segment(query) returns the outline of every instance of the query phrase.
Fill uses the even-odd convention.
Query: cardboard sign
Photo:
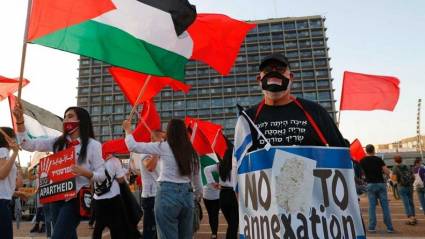
[[[239,221],[240,238],[248,238],[252,239],[267,238],[350,238],[358,239],[366,238],[362,223],[354,179],[354,172],[348,149],[327,147],[284,146],[286,147],[273,147],[268,151],[263,149],[249,153],[238,162]]]
[[[48,203],[62,200],[66,200],[71,199],[76,197],[76,187],[75,174],[72,173],[71,169],[73,165],[75,165],[75,147],[71,147],[67,149],[48,156],[44,158],[40,159],[39,167],[38,172],[40,183],[39,191],[41,204]]]

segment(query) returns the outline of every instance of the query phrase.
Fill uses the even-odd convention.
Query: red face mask
[[[79,126],[79,121],[75,121],[71,122],[64,122],[63,125],[63,129],[66,134],[72,134]]]

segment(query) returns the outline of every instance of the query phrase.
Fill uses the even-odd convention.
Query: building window
[[[314,77],[314,75],[313,71],[305,71],[301,73],[302,78],[310,78]]]
[[[317,88],[315,86],[315,82],[313,81],[304,81],[303,83],[304,89],[313,89]]]
[[[323,36],[323,34],[322,30],[312,30],[311,33],[312,37],[316,37]]]
[[[284,29],[287,30],[294,30],[295,28],[295,22],[287,22],[285,23],[284,24]]]
[[[277,22],[279,23],[272,23],[271,26],[271,31],[283,31],[283,27],[281,22]]]
[[[82,87],[84,88],[79,88],[79,90],[78,88],[79,94],[88,94],[89,92],[89,88],[87,87]]]
[[[321,49],[319,50],[313,50],[313,55],[317,57],[317,56],[322,57],[326,56],[326,54],[325,50]]]
[[[97,84],[99,84],[101,81],[101,77],[93,77],[92,79],[92,83]]]
[[[308,30],[304,30],[306,31],[299,31],[298,34],[299,39],[300,38],[305,38],[310,36],[308,35],[310,35]]]
[[[331,96],[330,92],[326,91],[320,91],[318,95],[319,96],[319,100],[330,100],[331,98]]]
[[[112,112],[112,106],[110,105],[106,105],[108,106],[103,106],[103,113],[106,114],[111,114]]]
[[[112,92],[113,88],[112,86],[104,86],[103,89],[104,94],[105,93],[109,93]]]
[[[185,102],[183,101],[174,101],[174,109],[180,109],[184,108]]]
[[[301,21],[297,22],[297,28],[300,29],[304,29],[308,28],[308,22],[306,21]]]
[[[122,114],[115,114],[113,117],[114,121],[120,121],[124,119],[124,115]]]
[[[304,92],[304,98],[310,100],[315,101],[317,100],[317,96],[316,92]]]
[[[122,95],[115,95],[114,97],[114,101],[123,101],[124,100],[124,96]]]
[[[109,95],[107,96],[103,96],[103,101],[106,102],[111,102],[113,97],[111,96],[113,95]]]
[[[260,33],[265,32],[269,32],[270,30],[269,25],[267,24],[261,24],[263,25],[259,25],[257,26],[259,34]]]
[[[310,20],[310,24],[311,28],[318,28],[322,27],[322,23],[321,19],[316,19],[318,20]]]
[[[90,65],[90,60],[88,59],[84,59],[80,61],[81,63],[81,65]]]
[[[101,72],[101,68],[93,68],[92,72],[94,73],[92,74],[100,74]]]
[[[112,77],[110,76],[104,76],[104,83],[112,83]]]
[[[301,67],[304,68],[312,68],[313,66],[313,62],[311,61],[302,61],[301,63]]]
[[[282,41],[284,38],[282,32],[278,32],[276,33],[272,33],[272,40],[275,41]]]
[[[162,101],[161,108],[163,110],[171,110],[172,108],[172,103],[169,101],[164,101],[163,103]]]
[[[91,90],[92,93],[100,93],[100,87],[92,87]]]
[[[92,103],[100,103],[101,101],[101,97],[99,96],[95,96],[93,97],[92,98]]]
[[[327,80],[318,80],[317,82],[317,86],[320,87],[328,87],[330,86],[330,82]]]
[[[93,106],[91,110],[92,112],[90,113],[95,114],[99,114],[100,112],[100,106]]]
[[[78,100],[80,103],[87,103],[88,101],[88,97],[79,97]]]
[[[317,77],[321,77],[319,78],[328,77],[328,71],[326,70],[317,70],[319,71],[315,71],[316,78]]]
[[[321,46],[325,45],[324,44],[324,41],[322,40],[313,40],[312,42],[312,46],[316,47]]]
[[[83,69],[81,70],[80,68],[80,75],[88,75],[90,73],[90,69]]]
[[[115,105],[114,108],[114,112],[112,113],[124,113],[124,105]]]

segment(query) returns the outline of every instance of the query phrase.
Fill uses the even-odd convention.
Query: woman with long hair
[[[236,195],[234,188],[236,184],[236,164],[232,159],[233,145],[226,139],[228,147],[223,158],[218,164],[209,166],[204,168],[204,172],[207,180],[207,183],[212,185],[214,187],[220,189],[220,208],[223,213],[226,220],[228,224],[226,235],[226,239],[234,239],[238,238],[238,226],[239,220],[238,207],[238,203]],[[215,183],[212,173],[217,171],[219,174],[219,183]]]
[[[154,206],[158,237],[162,239],[188,239],[192,238],[193,230],[193,212],[194,208],[193,191],[194,186],[196,197],[200,199],[202,195],[202,189],[200,181],[199,165],[198,156],[191,143],[189,137],[186,127],[183,121],[178,119],[171,119],[168,125],[166,133],[166,141],[146,143],[136,142],[131,133],[131,122],[126,119],[123,123],[123,128],[126,133],[125,141],[130,152],[159,155],[160,173],[157,181],[159,182]]]
[[[64,112],[63,127],[63,133],[60,137],[46,138],[30,138],[26,132],[24,123],[23,110],[21,104],[17,103],[13,113],[14,113],[16,120],[18,134],[17,135],[23,149],[28,151],[53,152],[55,153],[70,147],[75,147],[75,152],[76,164],[72,167],[72,171],[76,176],[76,187],[77,195],[83,187],[89,187],[91,178],[96,182],[101,182],[105,180],[104,163],[102,156],[101,144],[94,139],[94,134],[91,119],[89,114],[85,109],[78,107],[70,107]],[[80,222],[80,214],[79,201],[76,197],[75,199],[52,202],[50,206],[53,226],[52,239],[71,239],[78,238],[76,230]]]
[[[0,239],[12,239],[13,237],[12,217],[13,213],[11,209],[12,196],[23,196],[22,194],[18,194],[15,190],[17,186],[16,184],[18,172],[17,167],[15,161],[18,155],[19,148],[16,142],[15,134],[12,128],[6,127],[1,127],[2,132],[0,134],[0,233]],[[9,152],[12,151],[12,154]]]

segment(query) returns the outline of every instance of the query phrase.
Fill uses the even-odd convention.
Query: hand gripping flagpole
[[[131,120],[134,114],[137,107],[142,96],[145,92],[148,84],[149,84],[151,77],[151,75],[148,75],[148,76],[141,90],[142,91],[140,91],[135,103],[132,108],[132,109],[128,118],[128,119],[131,123]]]
[[[23,83],[23,78],[25,65],[26,53],[27,46],[28,32],[30,18],[32,6],[32,0],[28,0],[27,13],[25,29],[24,36],[22,51],[21,61],[20,72],[19,80],[18,95],[18,102],[20,101],[21,97],[21,91]]]

